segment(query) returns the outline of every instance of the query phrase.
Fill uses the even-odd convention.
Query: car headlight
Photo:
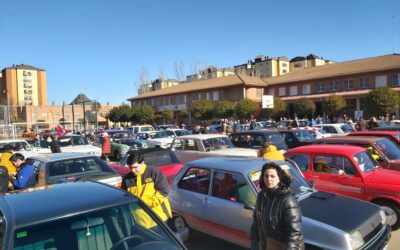
[[[386,213],[382,210],[380,210],[381,222],[382,224],[386,224],[386,220],[387,216],[386,218]]]
[[[361,247],[364,243],[364,241],[363,237],[360,232],[361,231],[356,231],[351,234],[350,235],[350,239],[351,245],[353,249],[357,249]]]

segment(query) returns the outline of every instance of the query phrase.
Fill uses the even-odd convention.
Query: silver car
[[[267,161],[260,159],[238,158],[205,158],[187,163],[176,177],[171,185],[170,201],[174,215],[172,221],[175,228],[179,229],[188,227],[245,247],[250,247],[250,228],[253,221],[253,215],[257,194],[259,190],[258,184],[262,167]],[[280,165],[285,165],[289,167],[293,178],[293,183],[292,187],[302,209],[302,224],[305,243],[306,248],[316,249],[381,249],[386,246],[389,239],[391,230],[386,221],[386,214],[376,205],[347,197],[315,190],[304,178],[294,163],[282,161],[275,161]]]

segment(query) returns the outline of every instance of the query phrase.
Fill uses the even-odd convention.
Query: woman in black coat
[[[293,249],[304,249],[303,236],[301,226],[301,210],[297,200],[292,193],[290,186],[291,184],[291,177],[289,169],[283,169],[275,163],[266,163],[262,169],[259,183],[261,190],[257,198],[256,206],[253,217],[254,220],[251,229],[252,250]]]
[[[49,135],[50,140],[48,140],[50,148],[52,153],[61,153],[61,151],[59,143],[56,137],[52,135]]]

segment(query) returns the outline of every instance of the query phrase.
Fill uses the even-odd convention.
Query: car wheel
[[[181,215],[177,214],[174,214],[172,218],[172,229],[176,232],[180,231],[181,230],[186,227],[187,227],[186,223],[184,219]]]
[[[400,226],[400,209],[398,205],[392,202],[388,201],[377,201],[376,204],[380,206],[381,206],[382,210],[386,213],[387,218],[386,219],[387,222],[391,227],[393,231],[399,228]]]
[[[121,159],[121,153],[120,155],[119,151],[115,151],[114,154],[114,158],[118,161],[122,160]]]

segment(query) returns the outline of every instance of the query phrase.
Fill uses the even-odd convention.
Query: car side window
[[[175,139],[173,143],[172,149],[173,148],[179,150],[183,150],[183,146],[182,148],[183,143],[181,143],[185,140]]]
[[[251,189],[251,188],[247,183],[244,177],[239,175],[220,171],[215,171],[213,181],[212,196],[226,200],[254,206],[256,202],[256,197],[255,193]]]
[[[333,160],[332,156],[326,155],[315,155],[313,159],[313,166],[314,172],[331,174],[334,173],[335,170],[332,169],[332,165],[329,164],[333,161]],[[337,168],[336,171],[338,171]]]
[[[308,169],[309,163],[309,159],[308,155],[290,155],[289,158],[295,162],[298,166],[301,171],[307,171]]]
[[[294,142],[296,141],[296,137],[291,133],[283,133],[283,134],[285,141],[285,142],[289,143]]]
[[[260,148],[262,148],[264,144],[264,140],[262,136],[260,135],[255,135],[253,139],[253,147]]]
[[[253,140],[254,140],[253,136],[248,134],[242,134],[237,137],[237,140],[234,144],[235,146],[243,148],[250,148]]]
[[[187,171],[183,177],[178,184],[179,188],[198,193],[207,194],[209,189],[211,174],[209,169],[193,167],[192,167],[187,170]]]
[[[184,141],[185,145],[184,143],[184,150],[187,151],[199,151],[198,146],[197,148],[196,140],[192,139],[188,139]]]

